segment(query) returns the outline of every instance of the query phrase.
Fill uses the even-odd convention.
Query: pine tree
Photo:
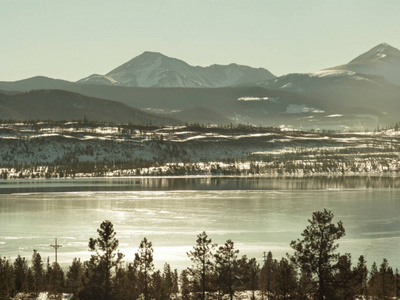
[[[292,261],[296,263],[300,268],[306,270],[315,277],[317,284],[317,299],[322,300],[329,297],[329,287],[333,281],[333,275],[339,255],[335,253],[339,245],[335,242],[345,235],[345,230],[341,221],[336,224],[332,224],[333,213],[324,209],[324,212],[319,211],[312,213],[312,219],[308,222],[310,223],[302,233],[303,239],[301,240],[292,241],[290,245],[295,251]]]
[[[66,275],[66,287],[67,291],[76,295],[77,295],[79,287],[79,286],[83,272],[83,266],[79,258],[74,258],[71,265],[70,265]]]
[[[281,299],[286,300],[291,298],[291,295],[293,295],[296,288],[297,283],[296,272],[295,266],[291,263],[285,258],[282,258],[280,262],[276,266],[275,274],[276,290],[276,294],[280,300]]]
[[[41,255],[35,250],[33,251],[32,262],[32,269],[34,280],[34,291],[37,293],[41,291],[42,291],[43,287],[44,273],[43,262],[41,258]]]
[[[312,276],[311,274],[308,270],[302,269],[300,271],[300,277],[298,281],[297,287],[294,299],[299,300],[309,300],[311,294],[315,293],[316,287],[315,289],[315,284],[312,280]]]
[[[232,300],[235,292],[234,288],[238,280],[237,273],[237,255],[240,251],[234,249],[234,242],[228,239],[225,244],[219,247],[215,255],[216,269],[218,275],[220,287],[223,293],[224,294],[228,294],[231,300]]]
[[[152,287],[153,289],[151,299],[160,300],[167,300],[171,298],[168,296],[167,295],[166,286],[164,285],[163,278],[160,271],[158,270],[152,274]]]
[[[27,278],[28,274],[28,264],[25,258],[22,258],[19,254],[18,256],[15,260],[13,265],[14,269],[15,284],[16,292],[27,292],[28,290]]]
[[[163,283],[163,288],[168,296],[169,298],[174,292],[174,275],[169,264],[167,263],[165,263],[162,277]]]
[[[376,296],[378,293],[379,278],[379,274],[376,262],[373,262],[369,276],[368,283],[368,296]]]
[[[193,285],[196,291],[200,291],[202,300],[206,299],[206,292],[208,288],[208,278],[210,274],[213,264],[214,251],[215,245],[212,244],[212,240],[208,238],[207,234],[203,231],[202,233],[197,236],[196,244],[193,248],[193,250],[187,253],[188,257],[190,258],[194,265],[188,269],[191,276]]]
[[[258,290],[258,283],[259,279],[260,267],[255,258],[248,260],[247,256],[243,255],[240,259],[238,259],[236,263],[238,271],[237,277],[240,285],[239,289],[244,291],[248,290],[252,291],[252,295],[251,299],[255,299],[255,291]]]
[[[335,274],[334,290],[337,298],[345,300],[353,300],[356,294],[355,275],[351,268],[351,254],[340,255],[337,265],[337,274]]]
[[[50,269],[49,279],[48,286],[48,291],[50,295],[53,295],[57,297],[60,297],[64,289],[65,283],[65,276],[63,271],[58,263],[54,262]]]
[[[15,290],[14,285],[15,283],[13,279],[14,279],[14,270],[12,265],[6,257],[2,258],[0,258],[0,298],[1,300],[10,299],[14,294]]]
[[[190,289],[189,271],[187,270],[183,270],[181,273],[180,277],[181,295],[181,299],[184,300],[188,300],[191,298],[190,295],[191,287]]]
[[[179,277],[177,269],[174,269],[173,276],[173,284],[172,293],[177,294],[179,293]]]
[[[363,255],[361,255],[358,260],[357,266],[353,269],[354,277],[355,293],[356,295],[364,298],[367,299],[368,275],[368,269],[366,265],[366,262]]]
[[[275,275],[274,273],[276,268],[277,262],[273,258],[272,252],[270,251],[269,251],[263,266],[261,270],[261,279],[260,277],[261,285],[261,289],[263,294],[267,293],[268,297],[271,297],[272,293],[272,292],[275,288],[275,284],[274,279],[275,279]]]
[[[399,299],[400,295],[400,276],[399,271],[396,267],[395,274],[395,279],[394,277],[395,282],[394,286],[395,290],[395,298],[398,299]]]
[[[124,255],[117,251],[119,243],[119,241],[115,238],[116,234],[114,230],[113,225],[110,221],[106,220],[101,223],[100,227],[97,231],[100,236],[96,239],[90,238],[89,243],[89,247],[90,251],[97,253],[91,256],[92,264],[96,267],[100,282],[99,282],[101,290],[100,294],[102,299],[110,299],[112,292],[112,287],[111,285],[112,281],[111,270],[119,264],[122,259]]]
[[[379,299],[390,299],[394,294],[395,287],[394,289],[395,278],[392,269],[389,265],[387,259],[384,258],[382,264],[380,265],[379,272],[379,278],[378,293],[377,295]]]
[[[146,240],[148,238],[144,238],[141,242],[138,251],[135,255],[135,260],[137,264],[139,272],[139,278],[141,285],[141,290],[144,296],[144,299],[147,300],[151,299],[151,276],[154,271],[153,256],[154,251],[152,247],[152,243]]]

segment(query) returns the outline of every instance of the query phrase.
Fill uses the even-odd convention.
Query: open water
[[[301,233],[307,225],[312,212],[326,208],[334,212],[336,222],[342,219],[347,235],[339,241],[339,253],[351,253],[354,265],[362,253],[370,265],[375,260],[378,264],[386,257],[392,267],[400,269],[400,177],[350,177],[330,178],[322,177],[301,179],[275,178],[153,178],[81,179],[47,180],[0,180],[0,255],[13,259],[19,254],[30,259],[35,248],[44,258],[54,262],[54,249],[50,247],[56,237],[62,246],[58,253],[58,261],[65,266],[76,256],[84,260],[89,258],[88,243],[90,237],[97,238],[97,229],[103,220],[111,220],[120,243],[120,251],[126,255],[126,261],[132,261],[141,240],[145,237],[153,243],[156,268],[161,268],[166,261],[174,268],[183,269],[191,264],[186,254],[195,245],[196,235],[205,230],[215,243],[222,244],[228,239],[233,240],[241,255],[256,257],[261,263],[263,251],[271,251],[276,259],[291,253],[290,241],[301,237]]]

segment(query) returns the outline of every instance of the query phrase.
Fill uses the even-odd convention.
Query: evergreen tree
[[[396,269],[394,277],[394,282],[395,280],[394,284],[395,286],[394,285],[395,291],[395,298],[398,299],[399,299],[400,295],[400,276],[399,271],[396,267]]]
[[[315,277],[317,285],[317,300],[329,299],[330,293],[329,287],[333,284],[333,276],[339,256],[335,252],[339,245],[335,242],[345,235],[345,230],[341,221],[336,224],[332,224],[333,213],[324,209],[324,211],[317,211],[312,214],[312,219],[307,221],[310,223],[302,233],[303,239],[301,240],[292,241],[290,245],[295,251],[292,260],[302,269],[306,270]]]
[[[0,300],[10,299],[14,295],[15,291],[14,284],[15,284],[14,277],[14,270],[12,265],[6,257],[2,258],[0,258]]]
[[[48,287],[47,292],[48,290],[49,294],[61,298],[61,296],[65,286],[65,276],[63,271],[58,263],[54,262],[50,269]]]
[[[282,258],[280,262],[276,266],[275,274],[276,290],[276,294],[278,298],[284,300],[291,299],[293,295],[297,285],[296,271],[295,266],[291,263],[285,258]]]
[[[94,251],[95,253],[91,258],[92,263],[92,267],[95,267],[97,273],[101,291],[100,294],[101,299],[110,299],[112,292],[112,285],[111,287],[112,279],[111,272],[112,268],[116,267],[122,259],[124,255],[117,251],[119,243],[119,241],[115,238],[116,234],[114,230],[113,225],[110,221],[106,220],[101,223],[100,227],[97,231],[100,236],[96,239],[90,238],[89,243],[89,247],[90,251]]]
[[[358,260],[357,266],[355,267],[353,271],[354,275],[354,282],[355,294],[360,297],[367,299],[368,293],[367,294],[368,280],[368,269],[366,265],[366,262],[363,255],[361,255]]]
[[[151,276],[154,271],[153,256],[154,251],[152,247],[152,243],[146,240],[148,239],[144,238],[141,242],[138,251],[135,255],[135,260],[137,264],[139,272],[139,276],[141,291],[144,295],[144,299],[147,300],[151,299]]]
[[[163,278],[160,271],[158,270],[152,274],[152,284],[153,290],[151,299],[160,300],[166,300],[171,299],[170,296],[167,295],[166,285],[164,283]]]
[[[379,277],[378,282],[379,282],[377,295],[379,299],[389,299],[393,297],[395,288],[394,287],[395,280],[392,268],[389,265],[387,259],[384,258],[382,264],[380,265],[379,272]]]
[[[32,269],[34,280],[34,291],[37,293],[43,290],[43,286],[44,274],[43,262],[41,258],[41,255],[36,251],[38,250],[33,250],[32,263]]]
[[[192,279],[192,283],[195,291],[201,291],[201,299],[204,300],[206,297],[206,292],[208,289],[208,277],[209,277],[213,267],[213,261],[214,251],[215,245],[212,244],[212,240],[208,238],[207,234],[203,231],[202,233],[197,236],[196,244],[193,248],[193,250],[187,253],[188,257],[190,258],[194,265],[188,269]]]
[[[18,256],[15,260],[13,265],[14,269],[15,284],[16,292],[27,292],[28,290],[27,278],[28,274],[28,265],[26,259],[21,257],[19,254]]]
[[[26,281],[26,292],[33,294],[31,295],[36,297],[38,296],[38,292],[36,291],[35,284],[35,279],[33,269],[29,267],[27,272]]]
[[[177,269],[174,269],[173,276],[173,284],[172,293],[177,294],[179,293],[179,277]]]
[[[373,297],[377,295],[378,293],[379,279],[379,274],[376,262],[373,262],[369,276],[368,283],[368,296],[372,296]]]
[[[277,263],[276,262],[273,258],[272,252],[270,251],[269,251],[265,260],[264,259],[264,264],[261,270],[261,279],[260,277],[261,285],[261,289],[263,294],[267,293],[268,297],[272,297],[272,292],[275,288],[275,281],[274,283],[275,275],[274,273],[276,268]]]
[[[356,294],[355,274],[351,268],[351,254],[340,255],[337,265],[337,273],[335,276],[334,291],[337,299],[349,300],[353,300]]]
[[[113,299],[119,299],[123,300],[128,299],[139,299],[140,293],[138,286],[138,273],[137,266],[133,263],[129,263],[126,268],[118,267],[115,278],[115,291],[113,295]]]
[[[181,273],[180,277],[181,295],[181,299],[184,300],[189,300],[190,298],[190,292],[191,290],[189,276],[189,271],[187,270],[183,270]]]
[[[251,258],[248,263],[249,269],[248,275],[249,277],[249,288],[252,292],[252,296],[251,300],[255,300],[255,290],[257,290],[258,286],[258,282],[260,270],[260,267],[255,258]]]
[[[219,247],[215,255],[216,270],[218,275],[219,282],[220,288],[224,294],[228,294],[231,300],[232,300],[235,290],[235,286],[238,280],[237,271],[237,264],[236,262],[239,251],[234,249],[234,244],[231,240],[227,240],[225,244]]]
[[[237,275],[239,283],[240,284],[239,289],[244,291],[248,290],[252,291],[252,299],[255,299],[255,291],[258,290],[258,284],[260,269],[260,267],[255,258],[248,260],[247,256],[243,255],[236,263],[238,271],[237,270]]]
[[[308,300],[310,299],[310,295],[315,294],[316,286],[315,288],[315,283],[313,282],[311,273],[307,270],[303,269],[301,269],[300,273],[300,277],[298,281],[297,287],[294,299],[299,300]]]
[[[104,279],[104,275],[100,273],[100,269],[98,263],[98,262],[94,256],[92,256],[89,261],[85,261],[83,264],[83,270],[81,278],[80,276],[80,281],[77,294],[79,299],[105,299],[104,292],[104,285],[103,281]]]
[[[171,268],[169,264],[167,263],[165,263],[162,277],[163,284],[163,288],[168,296],[169,297],[171,297],[172,294],[175,293],[175,285],[174,274],[171,270]]]
[[[71,265],[70,265],[66,275],[66,289],[67,291],[76,295],[78,294],[79,286],[83,272],[83,266],[79,258],[74,258]]]

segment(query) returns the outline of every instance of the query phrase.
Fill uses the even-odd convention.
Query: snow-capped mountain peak
[[[350,64],[355,63],[362,63],[371,62],[379,60],[400,60],[400,50],[397,49],[393,47],[386,43],[382,43],[374,47],[370,50],[351,61]]]
[[[116,85],[132,87],[223,87],[241,84],[252,83],[268,80],[276,77],[267,70],[262,68],[253,68],[236,64],[224,65],[214,65],[207,67],[194,67],[179,59],[169,57],[157,52],[151,52],[147,51],[114,69],[105,75],[93,75],[80,80],[79,83]]]
[[[388,82],[396,85],[400,85],[400,50],[391,46],[385,42],[374,47],[368,51],[360,55],[351,61],[347,64],[342,65],[327,69],[325,70],[343,70],[350,71],[361,74],[372,75],[379,76],[383,78]]]

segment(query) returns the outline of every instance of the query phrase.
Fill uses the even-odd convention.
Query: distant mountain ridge
[[[171,118],[150,114],[128,106],[119,102],[94,98],[71,92],[60,90],[39,90],[23,93],[15,93],[11,95],[0,93],[0,119],[7,120],[6,119],[23,121],[26,120],[52,120],[59,121],[63,120],[68,121],[87,119],[91,121],[96,121],[122,123],[126,123],[162,125],[168,124],[173,125],[182,124],[182,122]]]
[[[78,81],[79,83],[109,85],[131,87],[185,87],[189,88],[212,87],[224,87],[252,83],[263,81],[275,78],[273,74],[267,70],[262,68],[253,68],[246,66],[234,64],[226,65],[213,65],[206,67],[192,66],[181,60],[169,57],[157,52],[145,52],[109,72],[105,75],[94,74]]]
[[[114,69],[105,75],[93,75],[78,82],[71,82],[39,76],[14,82],[0,82],[0,91],[10,95],[16,92],[46,89],[65,90],[91,97],[119,102],[131,107],[154,113],[160,116],[177,118],[184,122],[192,123],[231,124],[246,124],[300,128],[345,128],[373,129],[378,125],[390,125],[399,121],[400,105],[400,50],[386,44],[380,44],[345,64],[310,73],[294,73],[272,78],[261,81],[259,74],[269,75],[265,69],[258,69],[232,64],[227,66],[215,65],[207,67],[193,67],[178,59],[170,58],[159,53],[147,52]],[[24,116],[23,109],[15,110],[8,106],[3,106],[3,116],[12,114]],[[65,107],[56,112],[71,116],[74,112],[83,115],[73,107]],[[56,93],[53,100],[62,108],[60,98],[67,102],[69,97]],[[125,122],[115,117],[116,122]]]

